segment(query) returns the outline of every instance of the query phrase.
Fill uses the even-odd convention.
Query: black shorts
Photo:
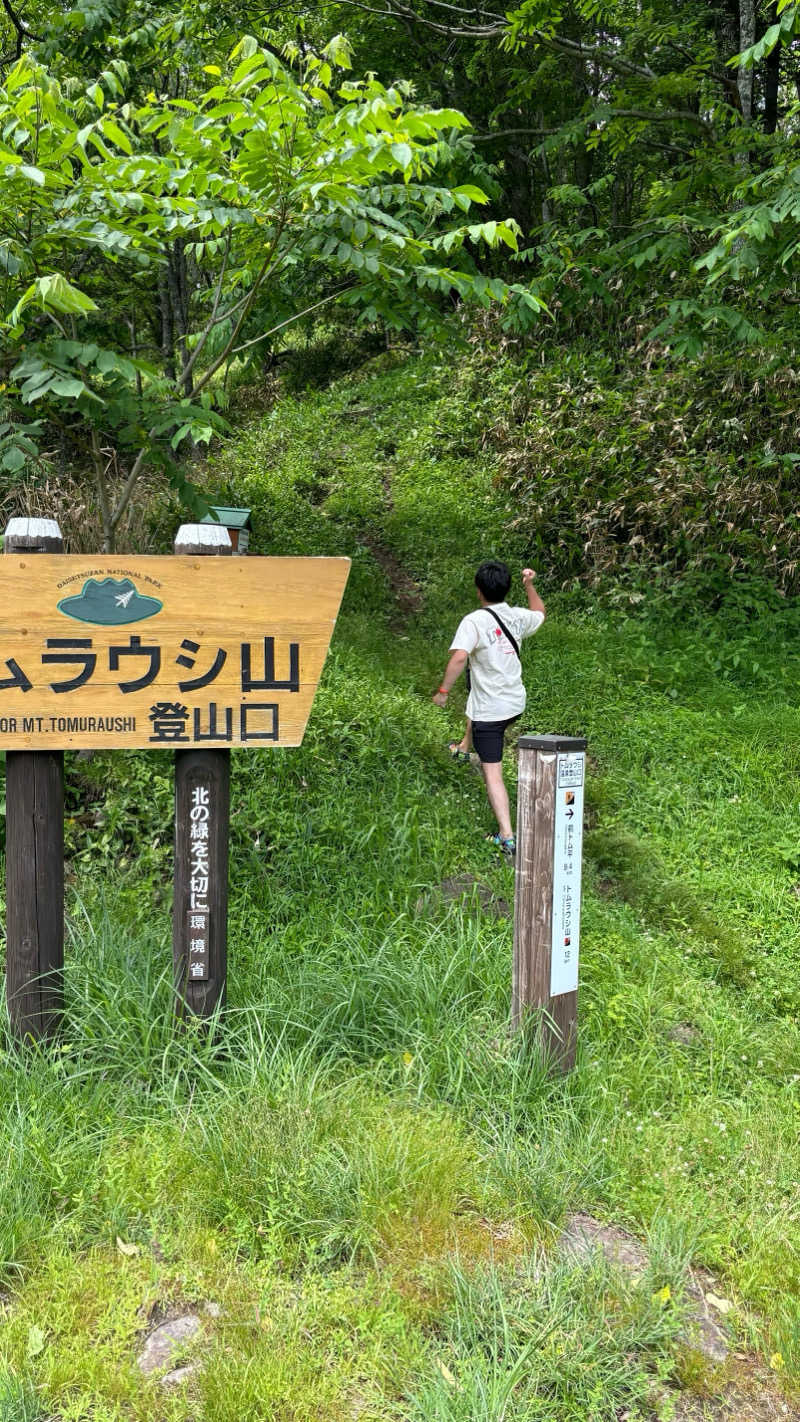
[[[519,714],[507,719],[496,721],[472,721],[472,735],[474,747],[482,763],[496,764],[502,761],[505,732],[507,728],[519,719]]]

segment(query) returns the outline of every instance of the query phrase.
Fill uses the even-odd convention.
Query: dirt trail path
[[[389,582],[396,604],[396,614],[392,620],[397,626],[403,626],[420,612],[424,604],[424,596],[419,585],[404,568],[397,555],[383,540],[378,531],[370,531],[364,536],[364,541]],[[391,469],[388,465],[382,477],[386,514],[390,515],[394,508]]]

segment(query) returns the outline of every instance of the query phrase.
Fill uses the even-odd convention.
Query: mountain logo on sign
[[[139,593],[134,584],[129,578],[119,580],[108,577],[100,581],[89,579],[85,582],[80,593],[63,599],[58,604],[58,611],[78,621],[103,626],[118,626],[145,620],[155,615],[163,609],[163,603],[158,599]]]

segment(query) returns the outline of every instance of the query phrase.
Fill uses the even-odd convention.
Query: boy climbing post
[[[469,661],[470,687],[466,708],[467,728],[463,741],[453,749],[468,754],[470,735],[481,764],[489,802],[497,820],[498,832],[487,836],[488,840],[512,857],[517,846],[511,824],[509,800],[501,769],[505,730],[520,717],[526,703],[519,648],[520,641],[538,630],[545,618],[545,607],[535,588],[535,572],[527,567],[521,574],[529,608],[509,606],[505,600],[511,588],[511,574],[505,563],[494,560],[481,564],[475,576],[480,609],[462,618],[450,647],[451,654],[441,683],[433,698],[434,704],[445,708],[449,693]]]

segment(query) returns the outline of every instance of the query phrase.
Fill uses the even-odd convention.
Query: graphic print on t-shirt
[[[517,716],[524,710],[526,699],[519,659],[511,642],[494,620],[495,612],[518,643],[538,630],[545,618],[541,612],[500,603],[492,605],[491,609],[479,609],[462,618],[450,649],[468,652],[471,677],[471,688],[467,703],[466,713],[473,721],[492,721]]]

